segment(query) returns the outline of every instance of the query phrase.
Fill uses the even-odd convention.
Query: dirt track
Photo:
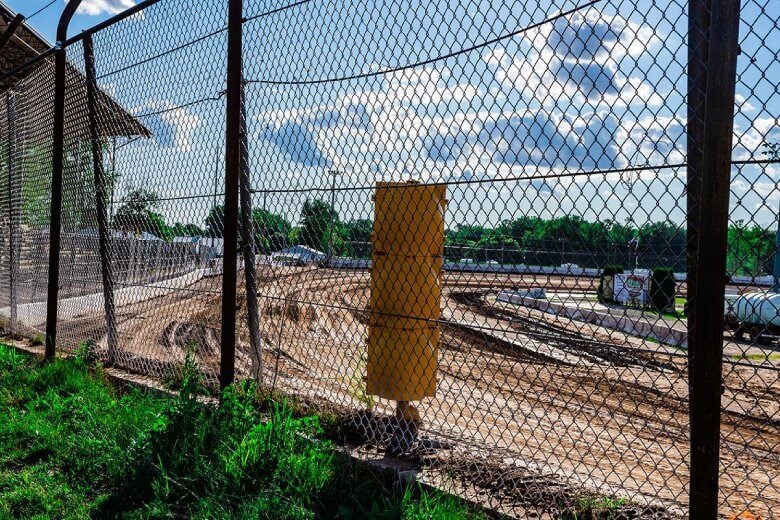
[[[444,277],[444,304],[438,393],[420,405],[424,426],[423,435],[452,442],[456,450],[440,454],[453,460],[470,453],[498,457],[503,465],[518,465],[543,474],[554,473],[577,485],[642,502],[662,504],[672,512],[681,511],[687,501],[685,485],[688,480],[688,397],[685,353],[608,330],[522,308],[490,303],[485,292],[505,287],[538,285],[544,281],[522,276],[447,273]],[[276,267],[260,270],[260,311],[267,384],[306,397],[389,414],[393,404],[363,395],[368,272]],[[721,491],[728,506],[721,509],[722,516],[748,509],[767,518],[780,509],[780,382],[776,366],[743,366],[736,364],[725,366]],[[185,345],[195,345],[199,364],[212,371],[217,367],[220,305],[219,278],[203,279],[187,290],[122,309],[119,316],[121,344],[127,356],[124,364],[159,376],[183,359]],[[241,295],[239,336],[244,347],[238,354],[239,371],[246,375],[248,366],[245,295]],[[569,290],[593,291],[592,280],[555,281]],[[69,327],[88,329],[86,321]]]

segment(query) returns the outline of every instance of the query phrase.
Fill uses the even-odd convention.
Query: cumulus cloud
[[[611,106],[620,105],[624,106],[640,101],[657,106],[664,100],[639,78],[632,77],[623,70],[633,71],[637,58],[660,42],[660,38],[650,27],[631,22],[619,16],[610,16],[591,9],[586,16],[578,13],[560,19],[526,35],[521,46],[522,51],[511,56],[504,47],[497,47],[484,56],[484,60],[495,69],[497,77],[507,89],[519,89],[526,101],[536,100],[549,108],[567,102],[572,105],[607,103]]]
[[[649,116],[637,120],[625,119],[617,131],[617,140],[622,143],[621,150],[622,162],[637,166],[667,164],[679,164],[685,162],[686,150],[685,120],[678,116]]]
[[[79,7],[77,12],[80,14],[95,15],[109,14],[110,15],[117,14],[137,4],[135,0],[84,0]],[[66,4],[69,0],[65,0]]]
[[[636,118],[665,102],[652,85],[621,72],[621,68],[632,71],[641,55],[653,47],[660,37],[650,29],[621,17],[590,11],[587,15],[575,14],[555,21],[506,46],[496,46],[482,58],[482,65],[475,74],[465,74],[466,80],[456,78],[450,69],[437,65],[388,74],[376,88],[348,93],[331,102],[315,108],[268,112],[258,118],[265,129],[257,135],[301,166],[320,167],[347,163],[363,171],[384,171],[408,173],[423,179],[439,179],[523,176],[530,178],[566,170],[608,169],[640,164],[667,164],[684,158],[683,122],[674,116]],[[533,181],[529,187],[549,196],[564,191],[561,181],[553,188],[547,181]],[[636,105],[630,114],[621,109]]]
[[[263,138],[274,144],[293,161],[307,167],[315,167],[319,166],[323,167],[330,166],[330,162],[323,156],[318,147],[311,132],[307,127],[300,123],[292,121],[286,121],[277,128],[273,127],[267,127],[263,133]]]
[[[152,114],[143,118],[143,122],[151,131],[155,140],[160,147],[175,148],[181,151],[190,151],[194,133],[200,124],[201,118],[187,108],[176,107],[171,101],[156,101],[137,107],[133,112],[137,114]]]
[[[734,130],[735,158],[739,160],[764,159],[768,150],[765,145],[768,143],[780,143],[780,118],[770,117],[759,117],[749,122],[750,126],[744,129],[736,124]]]

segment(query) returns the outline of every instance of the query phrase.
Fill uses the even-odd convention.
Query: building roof
[[[38,107],[36,116],[40,117],[40,107],[53,106],[54,67],[52,56],[42,59],[40,63],[25,69],[12,76],[1,77],[15,68],[28,62],[51,48],[51,44],[24,21],[0,52],[0,92],[6,92],[11,89],[25,91],[25,83],[33,83],[34,88],[26,88],[31,98],[28,105]],[[98,109],[100,116],[100,133],[105,137],[115,137],[152,136],[151,131],[108,94],[99,88],[98,93]],[[67,67],[67,82],[70,96],[74,98],[67,103],[66,116],[66,134],[68,131],[69,121],[85,120],[83,114],[86,108],[86,82],[84,76],[76,67],[69,63]],[[0,35],[4,32],[17,14],[0,0]],[[71,129],[71,133],[78,133],[77,129]]]

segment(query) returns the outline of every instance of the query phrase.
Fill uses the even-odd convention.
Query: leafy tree
[[[353,258],[370,258],[371,252],[371,235],[373,231],[373,221],[368,219],[358,219],[342,223],[339,231],[339,235],[343,242],[343,247],[340,253]]]
[[[331,237],[331,230],[333,233],[333,242],[336,247],[341,246],[341,239],[338,233],[338,229],[340,222],[337,214],[332,206],[327,202],[317,199],[311,200],[307,199],[304,203],[301,214],[301,218],[299,238],[302,244],[313,248],[320,251],[327,251]]]
[[[172,232],[174,236],[183,237],[205,236],[206,231],[195,224],[190,223],[184,224],[177,222],[172,228]]]
[[[224,209],[224,205],[216,205],[210,209],[205,221],[206,230],[209,237],[216,238],[222,238],[224,235],[224,217],[225,213]]]
[[[255,242],[259,252],[266,254],[282,249],[289,245],[289,236],[292,226],[290,222],[280,215],[272,213],[262,209],[255,209],[253,212],[253,222]]]
[[[775,232],[755,225],[751,226],[746,225],[743,221],[739,220],[728,228],[727,274],[748,275],[756,275],[772,272],[776,246],[775,242],[776,238]]]
[[[292,226],[285,218],[280,215],[272,213],[262,209],[254,209],[252,213],[253,223],[253,233],[257,251],[265,254],[276,251],[289,245],[289,237]],[[224,223],[225,219],[224,205],[218,205],[211,208],[206,218],[204,234],[210,237],[219,238],[224,237]],[[239,243],[241,240],[242,226],[240,220],[238,221]]]
[[[153,210],[159,206],[159,197],[155,192],[141,188],[136,188],[123,197],[122,203],[114,216],[112,223],[113,227],[136,234],[145,232],[167,240],[171,239],[174,231],[166,224],[163,216]]]

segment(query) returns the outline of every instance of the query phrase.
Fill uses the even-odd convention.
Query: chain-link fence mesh
[[[689,4],[681,1],[479,2],[244,2],[239,251],[224,251],[226,122],[227,2],[161,1],[68,46],[58,345],[69,348],[88,340],[103,358],[124,368],[171,382],[188,353],[212,382],[219,370],[223,262],[238,262],[236,374],[339,418],[339,439],[365,459],[392,455],[423,480],[513,517],[617,514],[635,518],[685,517],[690,496],[689,287],[687,250],[697,224],[687,215],[693,191],[685,191],[693,127],[704,124],[689,88]],[[744,1],[741,17],[728,246],[723,359],[719,513],[725,518],[746,511],[772,519],[780,508],[780,394],[776,268],[778,216],[778,19],[765,2]],[[53,63],[44,59],[9,88],[0,107],[2,231],[2,315],[22,328],[44,330],[46,318],[53,90]],[[94,57],[94,116],[90,123],[90,56]]]

